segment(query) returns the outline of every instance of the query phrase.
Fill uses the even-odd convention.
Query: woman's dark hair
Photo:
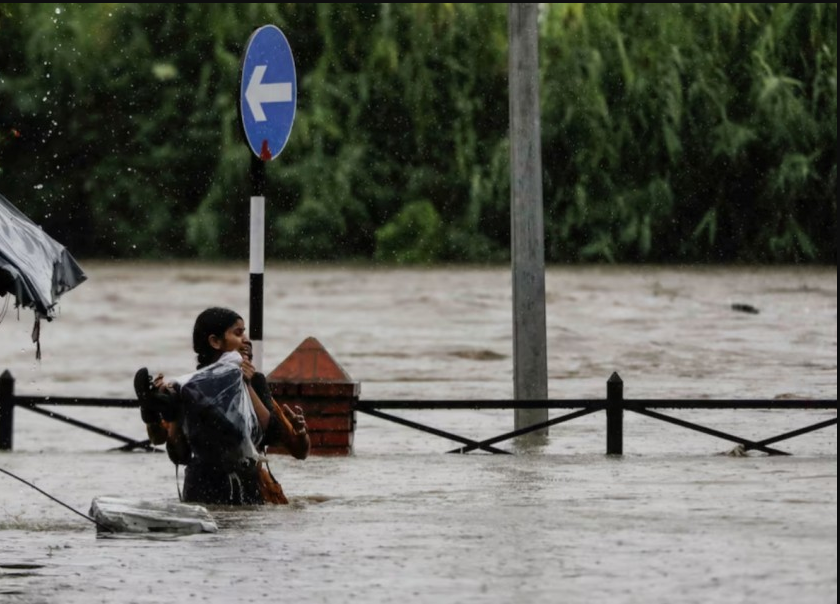
[[[198,369],[215,362],[219,356],[219,351],[213,348],[209,342],[209,337],[213,335],[219,338],[223,338],[226,331],[243,317],[230,309],[218,307],[212,307],[201,312],[196,319],[193,332],[193,349],[197,353]]]

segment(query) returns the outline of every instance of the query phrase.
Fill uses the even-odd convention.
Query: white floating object
[[[204,506],[189,504],[160,502],[104,496],[93,498],[89,514],[99,524],[97,531],[104,532],[109,529],[114,532],[191,534],[205,532],[216,532],[219,528]]]

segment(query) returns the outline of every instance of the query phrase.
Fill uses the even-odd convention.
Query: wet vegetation
[[[269,22],[282,28],[295,54],[299,103],[292,135],[281,156],[267,165],[267,256],[278,259],[395,261],[408,263],[505,261],[509,255],[510,221],[506,4],[4,4],[0,4],[0,191],[80,257],[135,258],[247,258],[251,153],[241,134],[238,105],[241,54],[253,29]],[[548,262],[786,262],[836,263],[837,4],[700,4],[561,3],[544,5],[540,30],[543,167],[546,251]]]

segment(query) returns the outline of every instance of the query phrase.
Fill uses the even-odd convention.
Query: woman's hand
[[[282,430],[280,434],[280,438],[282,443],[293,457],[300,460],[306,459],[309,454],[311,446],[311,441],[307,431],[306,421],[301,407],[296,405],[294,411],[285,403],[281,405],[275,401],[274,404],[282,425]]]
[[[153,384],[154,388],[158,391],[163,391],[167,386],[164,380],[164,376],[162,373],[158,373],[153,380]]]
[[[256,370],[253,364],[249,358],[243,356],[243,360],[241,366],[242,373],[244,378],[246,382],[250,382],[251,379],[256,372]]]
[[[294,411],[286,404],[284,403],[281,408],[284,415],[289,421],[291,425],[294,436],[301,436],[306,435],[307,431],[306,423],[303,411],[300,406],[296,405]]]

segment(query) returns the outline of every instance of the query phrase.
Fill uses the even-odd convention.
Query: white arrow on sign
[[[257,65],[252,73],[245,95],[246,100],[256,121],[261,122],[268,120],[262,108],[262,103],[283,102],[292,102],[292,84],[288,82],[265,84],[262,81],[267,65]]]

